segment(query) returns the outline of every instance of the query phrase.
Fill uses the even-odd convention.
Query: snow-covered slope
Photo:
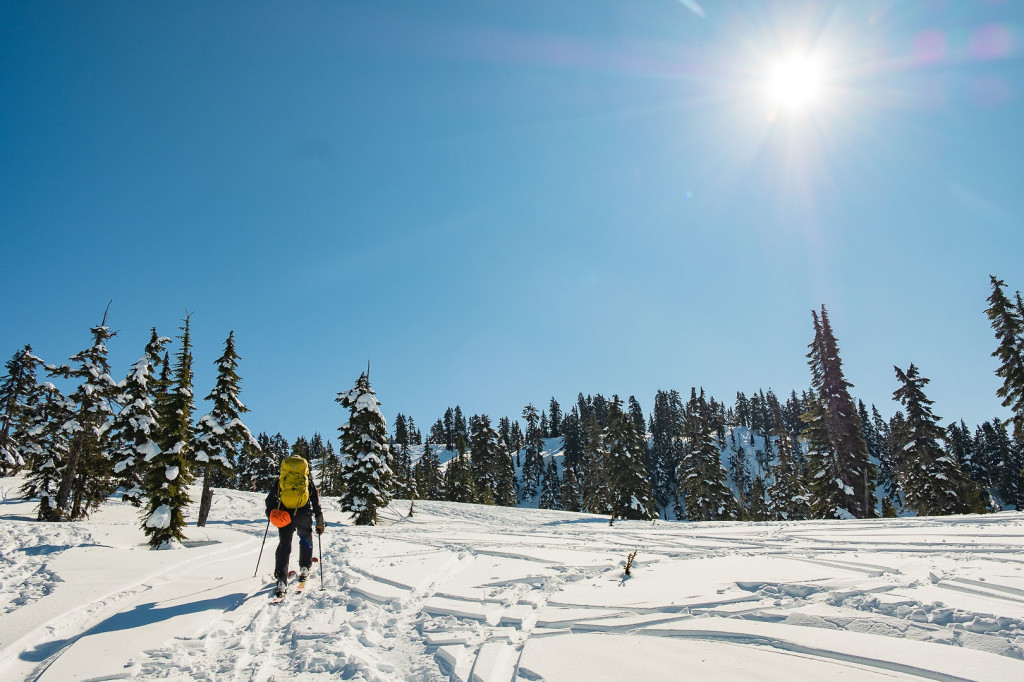
[[[303,595],[291,594],[278,606],[267,600],[274,542],[272,533],[254,579],[265,523],[259,494],[217,490],[208,528],[189,528],[185,550],[149,551],[134,509],[112,501],[86,522],[44,525],[31,520],[31,506],[15,498],[17,479],[0,479],[0,680],[58,680],[144,678],[220,680],[453,680],[802,679],[1024,679],[1024,514],[837,522],[743,523],[618,522],[610,528],[606,518],[558,512],[419,502],[408,519],[408,501],[394,503],[377,528],[351,527],[332,499],[325,504],[329,528],[323,539],[323,584],[317,574]],[[626,556],[635,551],[631,578],[622,575]]]

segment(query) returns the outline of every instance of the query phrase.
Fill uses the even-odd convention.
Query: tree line
[[[694,387],[686,400],[677,390],[658,391],[651,414],[645,415],[635,397],[579,396],[567,413],[553,397],[544,412],[527,404],[519,419],[500,418],[495,429],[488,414],[466,417],[460,406],[448,408],[423,437],[410,417],[398,413],[390,441],[389,471],[395,496],[513,506],[529,500],[544,508],[605,514],[614,518],[649,519],[661,516],[693,520],[781,520],[894,516],[903,511],[929,515],[993,511],[1024,506],[1024,307],[1019,290],[1011,301],[1004,282],[994,277],[986,311],[997,339],[998,376],[1004,380],[997,394],[1013,416],[1009,420],[991,419],[971,430],[962,420],[943,426],[926,393],[928,380],[916,365],[894,368],[893,400],[901,406],[888,421],[876,407],[855,399],[843,371],[839,345],[825,305],[811,315],[813,337],[807,353],[811,387],[782,401],[770,390],[738,395],[730,406]],[[544,439],[560,438],[561,472],[553,457],[543,459]],[[444,468],[437,451],[455,453]]]
[[[189,318],[184,319],[174,363],[155,329],[143,355],[120,383],[110,378],[105,342],[115,334],[103,323],[91,329],[93,344],[71,358],[72,365],[46,365],[26,346],[14,354],[0,387],[0,474],[27,472],[22,494],[37,501],[39,520],[81,519],[116,489],[125,500],[143,508],[144,529],[155,547],[181,538],[189,484],[203,477],[199,524],[206,523],[214,486],[264,491],[276,482],[280,459],[293,453],[313,462],[322,494],[336,497],[358,523],[375,524],[377,511],[395,497],[503,505],[534,504],[542,508],[605,514],[611,519],[780,520],[893,516],[904,510],[926,515],[992,511],[1024,504],[1024,307],[1019,290],[1011,300],[1004,282],[994,277],[986,311],[997,341],[999,396],[1012,415],[1008,421],[990,420],[971,430],[962,420],[942,426],[925,391],[929,381],[914,364],[895,368],[893,399],[901,406],[889,420],[853,397],[826,307],[811,312],[813,337],[807,353],[811,387],[781,400],[770,390],[738,394],[730,405],[694,386],[686,399],[676,390],[659,391],[647,416],[635,397],[579,396],[566,412],[554,397],[544,410],[527,404],[518,418],[466,415],[459,406],[447,409],[423,435],[409,415],[397,414],[390,436],[367,372],[336,398],[350,417],[339,429],[339,451],[318,433],[290,444],[280,434],[252,436],[243,423],[233,332],[228,336],[210,399],[214,409],[194,423]],[[40,368],[53,377],[82,382],[66,397],[51,383],[36,380]],[[562,466],[545,453],[545,439],[556,439]]]
[[[213,487],[234,475],[239,458],[258,458],[262,448],[240,418],[248,410],[239,398],[240,383],[233,331],[227,336],[223,354],[218,358],[216,383],[205,398],[213,404],[210,412],[195,420],[190,314],[184,318],[173,360],[167,347],[172,340],[157,334],[155,327],[140,359],[133,364],[120,382],[112,378],[106,343],[114,336],[104,312],[103,321],[90,329],[92,344],[70,358],[70,364],[50,365],[33,354],[30,344],[23,347],[5,364],[7,372],[0,386],[0,474],[26,473],[20,494],[36,503],[38,521],[72,521],[85,518],[117,490],[125,501],[141,509],[142,528],[152,547],[168,547],[184,539],[184,511],[191,501],[189,487],[201,477],[202,487],[197,524],[205,525],[212,505]],[[65,396],[53,382],[37,380],[41,370],[51,378],[69,381],[75,389]]]

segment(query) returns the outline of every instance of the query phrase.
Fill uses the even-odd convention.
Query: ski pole
[[[322,553],[322,533],[318,533],[318,541],[319,559],[318,561],[320,570],[321,580],[321,590],[324,590],[323,570]]]
[[[254,578],[257,576],[258,572],[259,565],[267,536],[269,530],[270,520],[268,516],[267,526],[266,528],[257,563],[256,570],[254,573]]]

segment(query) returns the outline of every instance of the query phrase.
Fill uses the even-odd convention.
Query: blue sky
[[[424,431],[451,404],[473,413],[517,416],[525,403],[573,402],[577,392],[634,395],[649,412],[656,390],[701,385],[722,401],[769,387],[781,396],[807,388],[812,308],[828,306],[855,396],[893,413],[894,365],[918,364],[940,417],[976,423],[1006,413],[995,396],[994,340],[984,313],[990,273],[1024,290],[1024,2],[681,2],[677,0],[456,1],[437,3],[395,1],[332,3],[0,2],[0,220],[5,248],[0,353],[5,359],[27,342],[48,362],[60,362],[85,346],[109,299],[113,371],[119,378],[141,353],[152,327],[173,336],[186,309],[193,312],[197,395],[208,393],[227,331],[235,330],[250,428],[286,435],[332,434],[345,417],[333,400],[372,361],[371,379],[388,417],[408,413]],[[773,64],[796,52],[821,63],[821,92],[811,105],[794,111],[765,92]]]

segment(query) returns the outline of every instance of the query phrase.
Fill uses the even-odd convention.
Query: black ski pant
[[[276,552],[275,577],[282,578],[287,576],[293,536],[297,530],[299,538],[299,567],[310,567],[312,563],[313,546],[312,539],[313,522],[312,513],[308,508],[302,508],[292,515],[291,521],[288,525],[278,529],[279,533],[279,542]]]

